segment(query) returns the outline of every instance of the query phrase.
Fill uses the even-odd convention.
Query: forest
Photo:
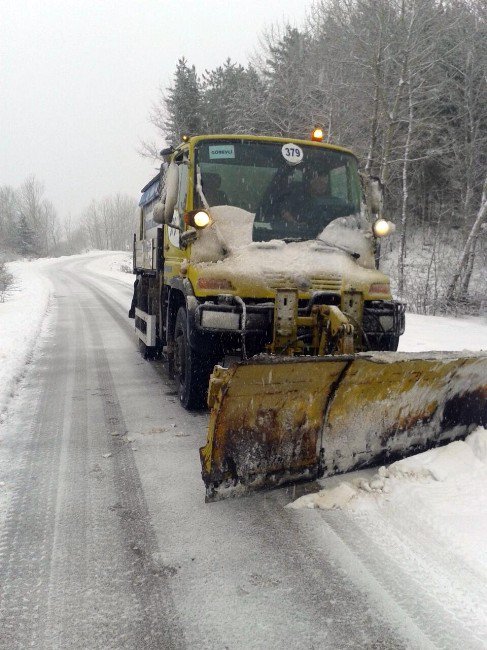
[[[157,142],[144,144],[144,154],[155,157],[162,141],[178,145],[183,134],[224,133],[259,134],[307,138],[315,124],[324,127],[326,142],[351,148],[360,160],[362,171],[379,177],[385,186],[385,212],[396,225],[395,235],[382,250],[382,265],[391,275],[397,296],[407,301],[409,309],[423,314],[487,312],[487,148],[487,6],[483,0],[324,0],[314,3],[304,27],[274,25],[261,35],[259,46],[246,67],[227,59],[214,69],[200,71],[184,58],[179,59],[170,87],[162,88],[149,116],[158,134]]]
[[[259,38],[259,44],[245,66],[228,58],[212,70],[198,70],[193,62],[180,57],[169,86],[162,85],[148,116],[155,128],[156,138],[142,144],[141,154],[155,160],[164,144],[179,144],[182,134],[239,133],[308,138],[314,125],[323,126],[326,142],[351,148],[358,157],[362,172],[380,177],[385,189],[385,215],[396,224],[395,234],[382,245],[381,266],[390,274],[396,296],[406,301],[410,310],[426,314],[486,314],[487,306],[487,5],[484,0],[318,0],[312,5],[302,26],[271,24]],[[130,248],[137,200],[123,194],[93,200],[78,218],[59,218],[40,181],[32,175],[20,187],[0,186],[0,247],[5,261],[19,255],[28,257],[70,254],[88,248]]]
[[[0,187],[0,263],[20,256],[28,258],[47,257],[74,254],[87,249],[116,250],[129,250],[132,242],[136,213],[137,201],[130,196],[119,194],[92,201],[83,211],[79,218],[74,219],[69,215],[60,218],[53,204],[45,195],[44,185],[34,176],[30,176],[17,188],[6,185]]]

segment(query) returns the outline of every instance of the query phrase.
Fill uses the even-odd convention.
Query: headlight
[[[211,219],[209,214],[204,210],[193,210],[189,212],[184,215],[184,220],[186,224],[200,229],[204,228],[210,224]]]
[[[373,232],[376,237],[383,237],[388,235],[391,231],[391,226],[389,222],[384,219],[379,219],[374,222],[373,227]]]
[[[210,219],[209,215],[204,211],[200,211],[195,214],[193,218],[194,221],[194,225],[197,227],[202,228],[206,227],[209,223]]]

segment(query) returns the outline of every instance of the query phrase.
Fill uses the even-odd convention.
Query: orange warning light
[[[324,134],[323,129],[320,127],[315,127],[312,133],[311,137],[312,141],[316,141],[320,142],[323,140]]]

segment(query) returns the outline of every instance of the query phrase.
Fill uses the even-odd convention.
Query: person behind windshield
[[[317,171],[308,180],[308,182],[303,184],[303,190],[300,192],[295,192],[286,199],[281,208],[281,216],[284,222],[292,229],[303,229],[313,231],[315,237],[336,217],[332,208],[335,202],[330,194],[329,187],[329,177],[325,172]]]
[[[202,189],[207,201],[210,206],[223,205],[228,205],[228,199],[224,191],[220,190],[221,182],[221,176],[217,173],[207,172],[202,174]]]

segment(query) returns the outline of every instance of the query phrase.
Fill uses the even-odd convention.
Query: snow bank
[[[34,261],[19,261],[8,264],[9,271],[15,276],[15,288],[11,295],[4,303],[0,303],[0,418],[5,410],[9,399],[15,391],[15,387],[24,372],[25,366],[32,352],[48,308],[51,286],[49,281],[39,272],[50,260],[38,260]]]
[[[406,313],[406,329],[404,334],[400,339],[399,350],[408,352],[437,350],[450,351],[456,351],[464,349],[473,350],[487,350],[487,320],[478,317],[464,318],[454,318],[422,315]]]
[[[132,252],[113,251],[109,252],[96,251],[91,254],[97,256],[85,267],[90,273],[116,279],[132,287],[134,283],[135,277],[132,272]]]
[[[386,467],[382,467],[370,478],[355,477],[332,488],[326,488],[316,493],[303,496],[286,506],[295,509],[307,508],[330,509],[349,509],[355,511],[381,505],[381,500],[391,500],[400,492],[410,490],[411,484],[422,484],[426,494],[429,489],[428,484],[433,482],[454,483],[461,487],[465,477],[478,482],[478,493],[483,495],[485,506],[484,512],[487,512],[487,430],[480,427],[467,437],[465,441],[455,441],[445,446],[429,450],[393,463]]]

